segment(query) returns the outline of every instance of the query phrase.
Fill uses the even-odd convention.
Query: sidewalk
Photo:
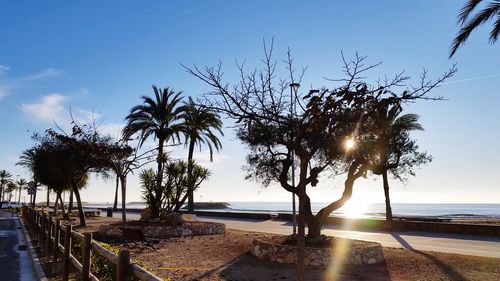
[[[16,215],[5,210],[0,210],[0,279],[6,281],[18,281],[16,280],[27,281],[36,280],[32,270],[31,261],[26,250],[24,238],[21,225],[17,216]]]
[[[343,227],[331,226],[325,226],[321,233],[330,236],[341,237],[362,240],[378,242],[385,247],[404,248],[413,250],[430,251],[468,255],[488,257],[500,258],[500,238],[471,235],[453,234],[446,234],[416,231],[393,232],[349,230],[347,225]],[[239,219],[208,217],[198,216],[200,220],[225,223],[227,228],[240,230],[280,234],[292,234],[292,228],[290,222],[267,220]]]

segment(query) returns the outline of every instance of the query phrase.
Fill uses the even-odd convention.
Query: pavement
[[[322,231],[324,235],[339,237],[369,241],[379,242],[384,247],[404,248],[412,250],[429,251],[478,256],[500,258],[500,237],[438,233],[415,231],[393,232],[351,230],[347,224],[343,226],[325,226]],[[198,216],[199,219],[205,221],[220,222],[226,224],[226,228],[231,229],[278,234],[292,234],[292,227],[290,222],[269,220],[241,219],[225,218]]]
[[[21,224],[17,215],[5,210],[0,210],[0,280],[5,281],[17,280],[26,281],[36,280],[32,268],[31,260],[26,249],[26,243]]]

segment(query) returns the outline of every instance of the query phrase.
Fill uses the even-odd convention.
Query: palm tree
[[[32,205],[33,207],[37,199],[36,198],[37,190],[39,185],[38,182],[38,177],[35,170],[35,162],[37,158],[38,153],[39,155],[40,148],[36,147],[32,147],[34,148],[24,150],[19,158],[20,160],[15,164],[21,166],[22,166],[30,171],[32,174],[34,185],[35,187],[32,200],[31,199]]]
[[[188,178],[192,178],[193,163],[193,156],[195,145],[199,145],[200,151],[203,144],[208,146],[210,154],[210,161],[213,161],[213,151],[214,147],[218,152],[221,147],[221,143],[216,134],[216,132],[223,136],[222,127],[222,122],[219,115],[211,109],[197,105],[195,103],[191,97],[189,97],[189,101],[186,105],[184,114],[182,115],[183,121],[183,131],[185,138],[185,144],[188,145]],[[192,181],[190,180],[190,185],[188,189],[188,212],[194,212],[194,201]]]
[[[8,184],[12,176],[8,171],[4,170],[0,170],[0,197],[3,202],[5,196],[5,192],[6,193],[4,189],[5,185]]]
[[[16,181],[16,186],[17,184],[19,194],[18,195],[18,203],[20,203],[21,195],[22,188],[23,190],[27,185],[27,181],[24,179],[22,178]]]
[[[153,89],[155,97],[151,98],[146,96],[142,96],[143,104],[135,106],[131,109],[129,114],[125,119],[127,123],[123,130],[122,134],[124,140],[129,140],[135,133],[140,133],[140,146],[151,136],[158,141],[157,172],[157,187],[160,191],[163,171],[163,166],[166,160],[163,150],[165,143],[171,140],[179,140],[179,136],[183,126],[180,122],[181,115],[184,110],[184,106],[178,106],[182,99],[181,92],[177,93],[169,88],[160,89],[153,85]],[[155,218],[160,215],[152,212],[152,217]]]
[[[494,20],[493,28],[490,32],[489,40],[491,44],[495,43],[500,33],[500,0],[493,0],[489,3],[481,10],[473,16],[471,14],[482,1],[483,0],[469,0],[462,8],[459,13],[458,18],[461,28],[454,39],[451,48],[449,57],[451,58],[462,44],[466,41],[472,32],[474,30],[478,27],[491,20]]]
[[[372,170],[375,174],[382,175],[383,181],[383,187],[385,196],[386,212],[386,221],[392,221],[392,211],[389,192],[388,172],[397,168],[400,164],[400,160],[403,154],[408,152],[404,149],[408,143],[409,132],[416,130],[423,130],[423,127],[418,122],[418,115],[414,114],[410,114],[400,115],[403,108],[399,105],[392,105],[394,106],[382,108],[376,112],[375,119],[376,137],[375,148],[376,154],[375,158],[377,163],[376,167]]]

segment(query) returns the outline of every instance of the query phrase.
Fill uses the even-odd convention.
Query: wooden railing
[[[47,259],[51,259],[51,270],[54,275],[57,270],[58,261],[62,253],[62,281],[69,281],[70,263],[81,273],[81,280],[86,281],[90,280],[99,281],[99,279],[91,273],[91,268],[92,250],[110,262],[117,266],[116,275],[116,281],[129,280],[130,274],[140,280],[155,281],[162,280],[138,265],[131,262],[130,253],[127,249],[121,249],[117,255],[106,249],[94,240],[93,241],[91,232],[82,234],[72,230],[72,224],[61,225],[61,220],[55,220],[44,212],[34,210],[33,208],[23,207],[23,217],[35,236],[38,240],[38,244],[46,255]],[[77,240],[81,243],[81,263],[76,257],[71,254],[73,238]],[[61,242],[61,236],[65,238]]]

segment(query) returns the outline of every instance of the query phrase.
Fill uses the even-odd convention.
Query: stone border
[[[335,245],[343,244],[345,243],[350,244],[350,250],[346,254],[347,256],[343,263],[356,265],[365,264],[374,264],[383,262],[384,258],[381,245],[380,243],[340,238],[334,238],[334,248],[322,248],[306,247],[305,252],[305,265],[316,266],[328,266],[332,262],[331,258],[334,253]],[[296,246],[284,245],[269,241],[275,239],[283,239],[283,236],[271,236],[267,238],[255,238],[253,242],[253,247],[251,253],[259,259],[281,263],[285,263],[290,264],[295,263],[297,254],[296,251]]]
[[[142,226],[134,225],[128,226],[132,228],[141,228],[144,234],[144,236],[154,238],[167,238],[172,237],[195,236],[202,235],[225,234],[225,225],[221,223],[207,222],[187,222],[179,226],[155,225],[146,225]],[[104,238],[109,238],[120,239],[124,237],[119,227],[123,227],[123,224],[118,224],[102,224],[99,228],[98,235]]]

